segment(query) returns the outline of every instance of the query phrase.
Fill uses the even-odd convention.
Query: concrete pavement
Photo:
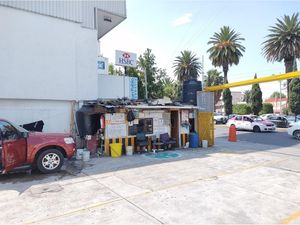
[[[285,147],[266,145],[242,141],[235,143],[228,143],[225,138],[217,138],[215,147],[205,150],[201,149],[176,151],[180,153],[181,157],[174,159],[151,159],[141,155],[135,155],[131,157],[93,159],[84,165],[79,162],[69,163],[65,170],[55,175],[23,174],[5,176],[0,178],[0,224],[190,224],[259,223],[263,224],[300,223],[300,169],[299,162],[300,158],[299,147]]]

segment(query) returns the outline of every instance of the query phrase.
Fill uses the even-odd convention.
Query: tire
[[[60,170],[64,162],[64,157],[62,153],[59,150],[55,149],[49,149],[47,150],[42,152],[38,157],[36,163],[36,165],[39,171],[46,174],[50,173],[54,173]]]
[[[300,140],[300,130],[296,130],[295,132],[294,130],[293,136],[298,140]]]
[[[218,121],[214,120],[214,124],[217,124],[217,122]]]
[[[258,126],[254,126],[253,129],[254,132],[257,133],[261,132],[260,127]]]

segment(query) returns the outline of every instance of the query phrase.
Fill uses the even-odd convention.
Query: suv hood
[[[72,136],[68,133],[51,133],[35,132],[29,132],[29,137],[39,137],[54,138],[61,138],[70,137]]]

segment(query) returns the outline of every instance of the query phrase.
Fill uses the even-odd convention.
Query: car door
[[[247,130],[252,130],[252,124],[253,120],[249,117],[245,116],[243,118],[243,128]]]
[[[235,121],[235,125],[237,129],[243,129],[242,122],[242,116],[236,116]]]
[[[0,121],[0,132],[2,144],[2,166],[5,170],[5,172],[7,172],[18,166],[20,166],[26,163],[27,153],[27,143],[26,139],[22,137],[20,132],[12,125],[6,121]]]

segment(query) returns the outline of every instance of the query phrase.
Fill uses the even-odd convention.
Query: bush
[[[245,104],[237,104],[233,105],[233,114],[237,114],[241,115],[250,114],[251,112],[251,107],[249,105]]]
[[[289,115],[289,108],[283,108],[282,111],[283,114],[285,115]]]
[[[260,113],[261,114],[268,114],[273,113],[273,105],[270,103],[263,103],[262,109]]]

